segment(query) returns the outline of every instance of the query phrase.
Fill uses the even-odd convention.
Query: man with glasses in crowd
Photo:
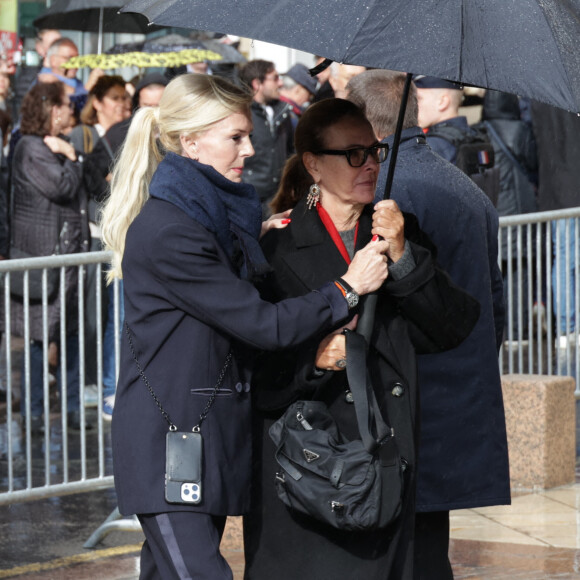
[[[240,73],[240,79],[252,90],[253,98],[251,109],[253,128],[251,140],[256,154],[245,161],[243,181],[252,184],[256,189],[261,199],[264,217],[270,214],[268,203],[277,191],[283,168],[287,158],[293,151],[293,128],[290,114],[292,106],[280,100],[280,89],[283,83],[272,62],[258,59],[247,62]]]

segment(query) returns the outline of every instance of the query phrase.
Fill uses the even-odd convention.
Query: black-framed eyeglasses
[[[379,164],[384,162],[388,156],[389,146],[388,144],[378,143],[368,148],[360,147],[343,150],[320,150],[315,154],[334,155],[338,155],[345,156],[349,165],[352,167],[357,168],[365,164],[369,155]]]

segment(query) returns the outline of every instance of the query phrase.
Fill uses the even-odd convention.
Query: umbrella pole
[[[386,183],[384,192],[383,199],[389,199],[393,181],[396,161],[398,154],[403,124],[407,106],[408,97],[410,90],[413,73],[407,73],[401,102],[399,112],[391,153]]]
[[[394,137],[384,194],[382,199],[389,199],[393,181],[396,161],[398,153],[402,130],[413,73],[407,73]],[[377,293],[372,293],[362,297],[359,320],[357,326],[357,332],[366,338],[367,348],[371,338],[375,315],[377,299]]]
[[[99,12],[99,16],[98,37],[98,42],[97,53],[100,54],[102,53],[103,31],[104,8],[100,6]]]

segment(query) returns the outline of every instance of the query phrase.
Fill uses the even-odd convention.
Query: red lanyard
[[[322,222],[347,264],[351,264],[351,259],[344,243],[332,220],[319,202],[315,205]],[[356,243],[359,223],[357,221],[354,238],[354,247],[356,247]]]

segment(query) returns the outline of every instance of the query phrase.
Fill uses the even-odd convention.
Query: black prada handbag
[[[384,528],[394,521],[400,512],[402,503],[404,462],[399,455],[397,443],[393,430],[384,422],[368,379],[366,367],[366,342],[362,336],[354,332],[346,332],[347,377],[353,397],[360,439],[348,440],[340,432],[325,403],[318,401],[301,400],[292,404],[280,419],[271,426],[269,434],[276,447],[275,457],[279,466],[275,481],[278,496],[288,508],[308,515],[335,528],[351,531],[364,531]]]

